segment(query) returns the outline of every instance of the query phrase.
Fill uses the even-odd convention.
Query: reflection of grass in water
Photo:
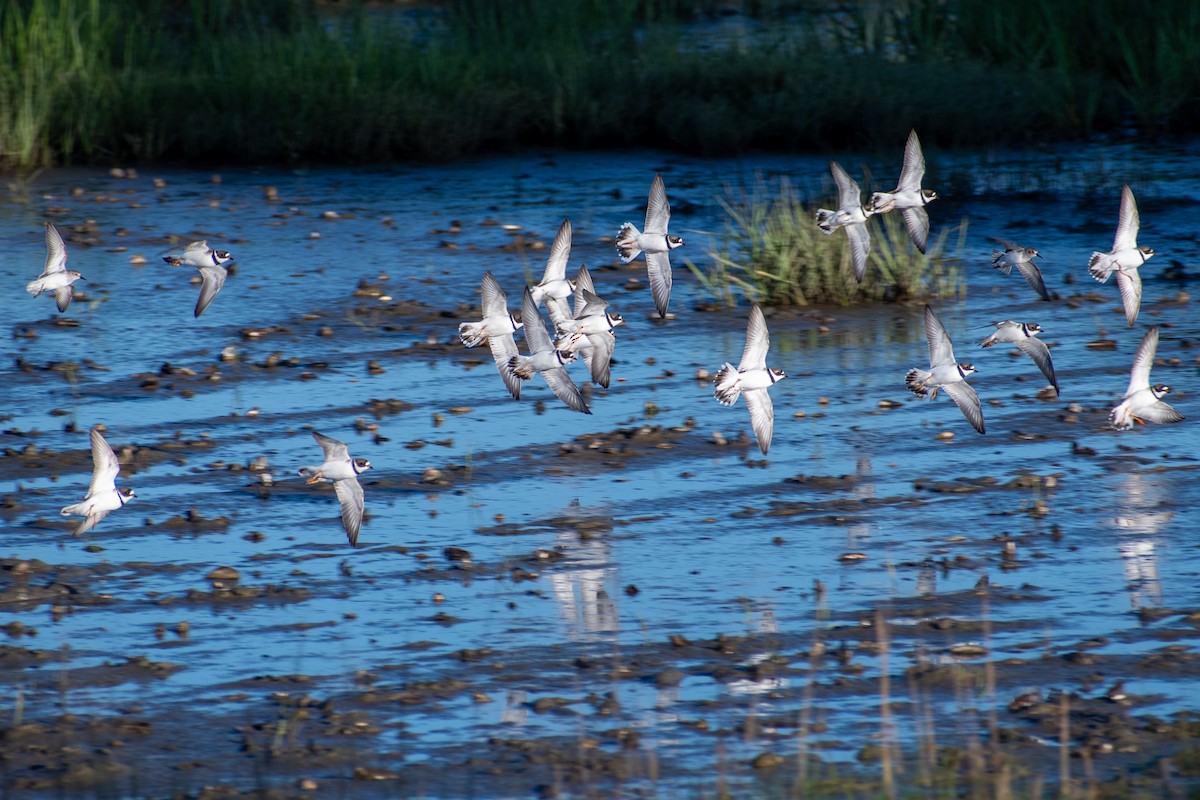
[[[357,306],[346,311],[344,316],[345,320],[359,330],[372,332],[377,331],[386,319],[386,308],[381,306],[368,307],[364,306]]]
[[[867,625],[872,631],[852,649],[827,645],[822,631],[835,629],[819,601],[802,700],[797,711],[794,756],[763,758],[781,749],[782,738],[763,740],[767,748],[753,762],[760,770],[755,783],[765,796],[795,798],[820,797],[921,798],[925,797],[1014,799],[1054,796],[1046,790],[1057,785],[1059,797],[1127,797],[1131,787],[1124,779],[1106,781],[1092,774],[1086,749],[1076,750],[1080,729],[1071,729],[1071,693],[1064,691],[1056,702],[1058,714],[1046,722],[1056,728],[1057,752],[1046,747],[1044,758],[1031,757],[1027,742],[1000,727],[994,658],[950,664],[927,660],[921,647],[911,654],[906,647],[894,648],[888,611],[878,608]],[[814,687],[830,685],[825,669],[861,674],[854,661],[856,654],[877,660],[877,732],[864,735],[861,742],[838,741],[840,747],[857,747],[855,765],[821,760],[821,746],[812,738],[825,732],[823,705],[816,700]],[[894,696],[892,681],[900,668],[891,666],[893,650],[902,662],[913,656],[915,662],[902,672],[908,693]],[[987,596],[981,595],[983,647],[991,650],[991,627]],[[948,724],[943,711],[937,711],[938,696],[955,698],[954,723]],[[1082,756],[1084,776],[1072,776],[1072,755]],[[756,737],[748,719],[742,726],[748,741]],[[1146,781],[1147,796],[1164,785]],[[1088,714],[1075,722],[1090,725]]]
[[[1165,0],[1131,26],[1110,24],[1127,16],[1121,0],[998,3],[959,0],[951,14],[942,0],[849,5],[833,14],[783,0],[745,5],[769,24],[727,25],[708,15],[702,37],[695,34],[694,3],[449,0],[421,10],[322,7],[282,0],[140,0],[129,4],[88,0],[8,0],[0,8],[0,160],[23,168],[81,158],[220,158],[256,161],[446,158],[521,145],[605,146],[652,143],[712,154],[754,147],[877,146],[916,126],[929,141],[988,143],[1085,134],[1137,122],[1145,130],[1195,130],[1200,122],[1200,9],[1185,0]]]
[[[782,178],[775,193],[762,180],[747,194],[730,191],[720,200],[730,219],[717,247],[707,253],[713,261],[705,271],[689,261],[686,265],[715,299],[731,304],[738,292],[767,305],[846,304],[895,300],[918,300],[960,294],[965,288],[958,259],[944,256],[949,228],[930,240],[926,255],[918,252],[911,244],[899,212],[880,215],[870,222],[872,246],[866,274],[861,284],[855,279],[844,231],[830,236],[820,231],[814,219],[815,211],[800,204],[787,180]],[[958,228],[958,251],[962,249],[966,233],[965,219]]]

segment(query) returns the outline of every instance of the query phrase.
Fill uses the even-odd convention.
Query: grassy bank
[[[983,0],[912,0],[896,3],[835,5],[814,0],[746,3],[746,15],[722,18],[711,1],[451,0],[422,7],[314,7],[299,0],[141,0],[130,4],[89,0],[0,0],[0,156],[8,167],[129,159],[246,162],[368,162],[398,159],[440,159],[523,146],[602,147],[649,145],[715,155],[753,148],[813,149],[874,147],[917,126],[926,142],[984,144],[1073,137],[1134,126],[1141,134],[1195,131],[1200,125],[1200,12],[1185,0],[1164,0],[1153,15],[1131,13],[1120,0],[988,3]]]

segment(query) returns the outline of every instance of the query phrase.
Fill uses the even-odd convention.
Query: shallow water
[[[709,235],[724,225],[717,195],[760,174],[786,174],[813,203],[833,199],[825,159],[782,157],[706,162],[654,153],[530,155],[437,167],[306,171],[146,171],[131,179],[91,170],[42,172],[0,200],[5,355],[0,446],[48,453],[3,459],[0,490],[20,505],[2,509],[5,557],[87,569],[86,595],[105,602],[14,603],[1,618],[38,629],[14,645],[62,653],[54,667],[5,670],[27,717],[183,706],[254,722],[273,713],[279,676],[308,675],[328,698],[361,690],[364,670],[391,687],[463,673],[478,694],[456,694],[426,708],[393,710],[395,723],[371,742],[403,753],[394,764],[453,764],[456,751],[495,736],[579,738],[626,723],[661,764],[654,786],[710,790],[717,747],[680,720],[712,715],[710,728],[739,726],[746,715],[819,715],[828,727],[807,740],[826,760],[846,760],[880,728],[878,692],[871,688],[833,702],[803,694],[808,673],[753,681],[689,673],[676,686],[587,676],[573,659],[627,659],[677,633],[692,641],[727,635],[774,641],[769,652],[738,654],[743,668],[770,653],[796,653],[887,608],[896,627],[926,620],[925,598],[965,597],[985,574],[998,600],[959,602],[962,619],[988,623],[983,633],[945,632],[939,646],[983,642],[995,659],[1074,652],[1085,642],[1100,656],[1136,656],[1198,644],[1190,626],[1156,639],[1155,626],[1200,604],[1195,562],[1197,440],[1189,391],[1200,382],[1187,274],[1197,252],[1195,148],[1098,147],[1034,153],[928,153],[934,230],[967,219],[967,298],[935,304],[963,359],[974,361],[989,433],[979,438],[947,399],[921,403],[903,389],[904,371],[927,361],[919,306],[785,311],[770,315],[771,363],[790,375],[772,390],[777,427],[768,459],[750,442],[718,447],[711,435],[752,436],[744,405],[721,408],[697,373],[741,356],[747,307],[710,313],[683,260],[705,264]],[[569,411],[535,378],[519,403],[508,398],[485,348],[466,352],[455,333],[489,268],[519,308],[520,286],[540,276],[547,252],[514,242],[548,243],[564,216],[575,226],[571,271],[583,262],[627,324],[619,330],[612,388],[591,394],[591,417]],[[621,221],[637,222],[654,171],[662,170],[686,246],[675,259],[674,320],[655,321],[641,263],[619,267],[610,241]],[[1111,247],[1121,183],[1129,181],[1140,201],[1143,243],[1153,247],[1138,326],[1126,329],[1115,285],[1096,285],[1084,270],[1090,251]],[[120,478],[139,498],[78,540],[56,513],[87,490],[86,429],[103,422],[110,443],[149,448]],[[364,477],[368,515],[357,551],[347,546],[331,490],[304,486],[294,471],[319,456],[310,428],[343,440],[375,466]],[[1134,348],[1149,324],[1163,328],[1153,379],[1173,385],[1183,424],[1114,432],[1105,415],[1125,389]],[[203,317],[193,320],[191,270],[163,265],[161,253],[199,237],[233,252],[238,269]],[[41,224],[53,218],[86,282],[60,327],[51,301],[22,294],[44,260]],[[1043,380],[1030,359],[974,346],[991,320],[1036,320],[1047,330],[1063,396],[1038,400]],[[1191,677],[1098,671],[1086,687],[1119,679],[1157,715],[1196,708]],[[1040,248],[1055,302],[1040,303],[1017,274],[1006,278],[989,267],[992,234]],[[306,591],[238,604],[188,598],[216,565],[237,567],[245,584]],[[62,676],[142,654],[183,667],[155,680],[74,683]],[[618,715],[532,712],[524,700],[611,691],[620,696]],[[887,666],[903,696],[903,671],[919,662],[964,662],[923,642],[897,642]],[[743,780],[763,741],[742,733],[723,741],[728,779]],[[420,788],[430,796],[494,796],[508,792],[426,775]],[[856,175],[862,165],[887,184],[899,163],[834,153]],[[933,697],[939,727],[951,738],[961,698]],[[857,681],[879,678],[878,654],[859,647]],[[1054,674],[1021,688],[1081,690],[1075,678]],[[659,435],[612,442],[604,433],[660,425]],[[163,524],[191,509],[228,525]],[[262,457],[276,483],[267,490],[244,468]],[[161,376],[157,390],[140,385],[166,363],[198,374]],[[1054,476],[1053,486],[1001,488],[1025,475]],[[394,397],[410,406],[376,415],[368,401]],[[443,557],[451,545],[471,552],[469,569]],[[224,768],[231,785],[257,774],[236,763]],[[422,482],[429,466],[450,475],[449,486]],[[297,365],[259,367],[274,352]],[[386,297],[353,295],[363,280]],[[1116,339],[1115,351],[1087,347],[1098,338]],[[231,345],[238,361],[217,359]]]

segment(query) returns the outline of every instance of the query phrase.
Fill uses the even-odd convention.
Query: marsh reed
[[[732,25],[712,0],[682,2],[518,0],[502,4],[476,0],[448,0],[426,6],[322,5],[294,0],[131,0],[0,0],[0,164],[11,169],[79,162],[153,161],[306,163],[441,159],[541,145],[574,148],[653,146],[705,154],[725,154],[763,148],[780,150],[884,147],[916,125],[928,143],[980,145],[1085,136],[1104,130],[1147,135],[1196,132],[1200,123],[1200,8],[1184,0],[1166,0],[1130,25],[1106,25],[1105,20],[1129,17],[1121,0],[989,3],[978,0],[912,0],[883,4],[855,4],[832,16],[823,4],[793,0],[748,3]]]

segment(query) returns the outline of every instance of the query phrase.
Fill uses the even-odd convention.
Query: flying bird
[[[93,427],[90,432],[91,453],[93,464],[93,473],[87,494],[82,502],[61,508],[60,514],[64,516],[84,516],[84,521],[72,532],[75,537],[90,530],[111,512],[120,509],[136,496],[132,489],[116,487],[115,481],[120,471],[120,464],[114,452],[103,436],[98,427]]]
[[[306,486],[327,481],[332,482],[340,505],[341,520],[351,546],[356,548],[364,513],[364,493],[357,476],[373,467],[367,459],[350,457],[347,444],[314,431],[311,435],[323,450],[324,462],[319,466],[307,466],[300,468],[299,474],[306,479]]]
[[[901,173],[897,187],[891,192],[877,192],[873,194],[869,206],[872,214],[881,214],[896,210],[900,210],[912,242],[921,253],[926,253],[929,223],[925,205],[938,198],[935,191],[920,187],[925,171],[925,163],[920,143],[915,130],[912,130],[906,143]]]
[[[1184,419],[1182,415],[1162,399],[1172,389],[1164,384],[1150,384],[1150,372],[1154,359],[1159,337],[1158,327],[1151,327],[1145,334],[1136,351],[1128,387],[1119,404],[1110,411],[1110,423],[1119,430],[1128,430],[1136,422],[1174,423]]]
[[[585,266],[581,265],[576,281],[574,311],[571,317],[558,317],[554,322],[559,337],[554,344],[556,349],[571,351],[584,360],[588,367],[593,381],[606,389],[610,383],[610,365],[616,342],[614,328],[625,323],[621,315],[609,311],[610,304],[595,293],[595,289],[590,273]]]
[[[206,240],[189,243],[181,255],[164,256],[164,261],[173,266],[190,266],[199,270],[201,278],[201,288],[194,312],[196,319],[202,314],[220,291],[228,275],[227,269],[223,265],[232,259],[231,253],[224,250],[216,250],[208,247]]]
[[[981,434],[986,432],[980,401],[975,391],[964,379],[976,371],[971,363],[955,361],[952,343],[941,322],[930,307],[926,304],[924,314],[925,331],[928,345],[930,370],[912,369],[906,375],[906,387],[919,397],[936,398],[939,388],[945,391],[976,430]]]
[[[550,255],[547,261],[542,280],[531,288],[535,304],[545,304],[552,317],[558,313],[566,313],[566,301],[574,290],[574,283],[566,279],[565,275],[570,255],[572,240],[572,226],[569,219],[565,219],[561,225],[552,243]]]
[[[769,336],[762,310],[756,303],[751,309],[742,358],[737,367],[727,362],[719,370],[714,380],[715,385],[714,396],[722,405],[731,406],[742,395],[749,412],[753,430],[762,454],[767,455],[773,436],[774,411],[768,389],[787,376],[782,369],[766,367],[766,357],[769,347]]]
[[[616,247],[622,263],[629,263],[644,251],[653,299],[660,318],[665,318],[669,303],[672,280],[669,251],[684,245],[683,240],[678,236],[669,234],[668,229],[671,212],[661,174],[656,174],[651,186],[646,213],[644,231],[640,232],[632,223],[627,222],[622,225],[616,237]]]
[[[1041,256],[1040,252],[1033,248],[1027,248],[1005,240],[996,238],[995,241],[1006,249],[992,251],[992,266],[1006,276],[1010,274],[1013,267],[1016,267],[1032,289],[1044,300],[1050,301],[1052,298],[1046,286],[1040,269],[1033,259]]]
[[[982,347],[988,348],[998,343],[1007,343],[1012,344],[1032,359],[1055,390],[1056,394],[1060,393],[1049,349],[1043,341],[1035,337],[1044,331],[1037,323],[1020,323],[1010,320],[992,323],[997,330],[980,342]]]
[[[839,191],[839,210],[817,209],[816,220],[821,231],[831,236],[838,228],[843,228],[846,232],[856,279],[860,281],[864,278],[871,245],[866,220],[875,213],[861,204],[861,193],[858,183],[835,161],[830,161],[830,168]]]
[[[481,300],[483,319],[479,322],[464,322],[459,325],[459,335],[462,342],[469,349],[487,341],[500,376],[514,398],[520,400],[521,382],[510,370],[509,363],[512,357],[519,355],[513,334],[524,325],[507,309],[507,296],[491,272],[487,270],[483,277],[481,287]]]
[[[1133,326],[1139,313],[1142,290],[1142,283],[1138,268],[1156,253],[1149,247],[1139,247],[1136,242],[1140,226],[1140,219],[1134,196],[1127,184],[1122,190],[1117,231],[1112,249],[1109,253],[1094,252],[1089,260],[1088,271],[1097,281],[1104,283],[1115,272],[1129,328]]]
[[[509,367],[513,374],[523,380],[530,380],[535,372],[540,372],[553,393],[571,409],[586,414],[591,413],[579,389],[566,371],[565,365],[575,359],[575,354],[567,350],[555,349],[539,313],[530,288],[526,287],[523,298],[522,311],[525,338],[530,352],[529,356],[514,355],[510,360]]]
[[[43,272],[37,279],[27,284],[26,291],[36,297],[47,291],[53,292],[59,312],[65,312],[72,301],[74,294],[73,283],[84,277],[77,271],[66,269],[66,249],[63,239],[52,223],[45,222],[45,237],[47,254]]]

